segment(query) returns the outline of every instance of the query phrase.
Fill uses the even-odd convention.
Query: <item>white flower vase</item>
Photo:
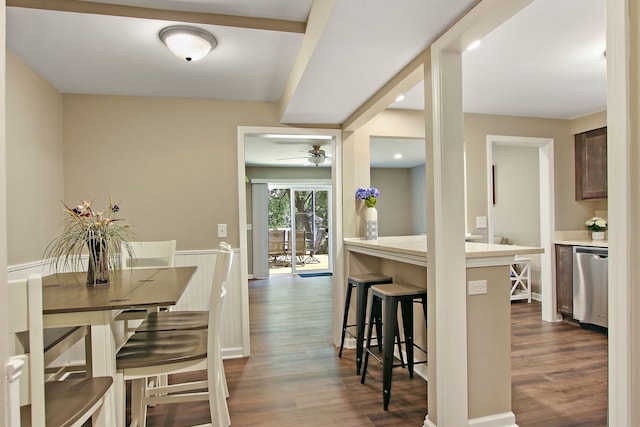
[[[365,226],[366,233],[365,236],[366,240],[377,240],[378,236],[378,218],[377,211],[375,207],[367,207],[364,212]]]
[[[603,231],[592,231],[592,240],[604,240],[605,238],[605,232]]]

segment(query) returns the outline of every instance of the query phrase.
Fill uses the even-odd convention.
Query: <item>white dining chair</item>
[[[91,416],[98,424],[105,425],[102,411],[104,398],[114,382],[111,377],[101,377],[45,381],[45,366],[42,291],[42,280],[39,274],[35,274],[26,279],[8,281],[9,315],[9,330],[16,338],[9,340],[10,354],[25,361],[26,368],[20,378],[21,426],[70,426],[77,427],[82,426]]]
[[[139,332],[177,331],[180,330],[195,330],[208,328],[208,323],[209,311],[193,311],[173,311],[155,312],[149,313],[147,317],[135,331]],[[220,317],[219,322],[221,322],[224,309],[224,302],[227,291],[225,285],[231,285],[230,279],[232,260],[230,259],[228,265],[225,265],[226,276],[223,280],[223,284],[221,294],[222,303],[219,315]],[[221,350],[219,350],[220,359],[219,364],[221,372],[221,380],[223,385],[225,397],[229,398],[229,392],[224,371],[224,367]],[[231,246],[226,242],[222,242],[219,249],[228,251],[232,250]]]
[[[210,405],[211,422],[213,427],[228,427],[230,423],[221,375],[219,331],[223,284],[229,277],[233,251],[225,244],[220,247],[216,262],[213,276],[208,316],[208,325],[207,329],[142,332],[136,331],[118,352],[116,359],[118,384],[123,384],[128,380],[132,380],[131,397],[131,419],[132,425],[146,426],[146,409],[148,405],[157,404],[208,400]],[[176,384],[150,389],[146,388],[146,377],[203,369],[207,369],[207,380],[183,384]]]
[[[175,260],[176,240],[168,240],[170,241],[124,242],[121,245],[121,266],[123,270],[128,269],[134,269],[171,267],[175,267]],[[147,315],[147,309],[132,309],[128,310],[124,310],[115,317],[115,320],[123,322],[125,338],[136,329],[130,326],[130,321],[140,321],[145,319]]]
[[[137,268],[175,267],[175,262],[176,240],[169,240],[167,241],[151,241],[123,242],[121,246],[121,262],[122,269]]]

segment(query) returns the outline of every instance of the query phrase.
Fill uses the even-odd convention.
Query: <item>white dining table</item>
[[[94,420],[94,425],[110,427],[123,427],[125,422],[124,394],[125,390],[123,381],[118,382],[116,371],[116,357],[117,349],[113,315],[121,310],[136,308],[145,308],[152,311],[158,307],[175,305],[187,286],[196,270],[196,267],[174,267],[112,271],[108,284],[92,286],[86,285],[86,272],[54,274],[43,278],[43,311],[45,328],[62,327],[89,326],[89,333],[87,337],[91,354],[87,359],[87,371],[94,376],[110,376],[114,378],[114,384],[104,401],[105,408],[98,419]]]

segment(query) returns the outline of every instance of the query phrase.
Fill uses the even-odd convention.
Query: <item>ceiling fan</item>
[[[325,150],[321,149],[321,145],[312,145],[312,149],[307,151],[308,155],[306,156],[295,157],[283,158],[277,159],[279,160],[302,159],[306,159],[308,164],[313,165],[317,167],[321,164],[323,164],[326,160],[331,158],[331,155],[326,154]]]

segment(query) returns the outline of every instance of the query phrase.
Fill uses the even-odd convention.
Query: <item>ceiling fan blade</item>
[[[301,159],[306,159],[310,157],[308,156],[298,156],[300,157],[295,157],[279,158],[275,160],[284,160]]]

